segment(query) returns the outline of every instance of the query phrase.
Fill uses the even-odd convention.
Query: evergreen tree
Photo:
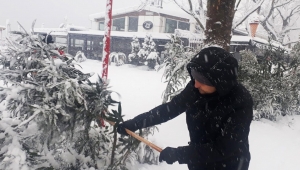
[[[138,53],[140,50],[140,46],[139,39],[135,36],[134,35],[133,40],[131,43],[131,47],[132,49],[131,54],[128,55],[129,64],[130,63],[135,65],[139,65],[139,58]]]
[[[151,35],[146,35],[145,39],[144,37],[144,42],[142,43],[142,47],[138,53],[139,58],[139,62],[141,63],[145,63],[149,68],[154,69],[157,63],[158,55],[156,51],[156,45],[154,41],[153,40]]]
[[[121,104],[111,99],[110,95],[113,92],[108,89],[108,85],[99,77],[97,82],[91,82],[87,79],[93,74],[85,74],[74,67],[73,57],[67,58],[61,55],[57,50],[56,44],[46,43],[41,40],[48,38],[38,35],[28,34],[25,29],[24,32],[14,32],[17,36],[13,39],[8,39],[8,47],[5,51],[1,51],[1,56],[0,63],[3,67],[0,71],[0,79],[5,83],[0,88],[0,102],[7,108],[0,115],[0,145],[1,149],[0,158],[0,169],[21,169],[25,168],[32,169],[126,169],[126,162],[133,162],[137,160],[137,154],[134,152],[140,143],[130,137],[122,137],[120,142],[117,138],[116,126],[106,126],[100,120],[106,119],[113,121],[117,124],[122,121],[121,108]],[[118,110],[113,110],[114,106],[117,106]]]
[[[268,46],[261,49],[262,53],[262,56],[256,56],[252,51],[242,51],[241,54],[242,58],[239,69],[239,79],[251,93],[254,101],[255,119],[266,118],[274,121],[278,115],[282,115],[299,114],[299,96],[298,92],[300,87],[299,84],[300,79],[298,75],[299,69],[299,53],[296,52],[292,55],[287,55],[284,49],[272,46],[271,42]]]
[[[148,55],[146,59],[147,63],[147,65],[148,67],[152,69],[154,69],[157,64],[158,56],[157,52],[156,51],[156,45],[151,36],[149,36],[149,41],[147,42],[148,44],[146,49],[148,52],[147,51]]]
[[[159,68],[160,69],[164,67],[164,71],[163,76],[164,79],[167,84],[165,91],[163,93],[163,103],[167,102],[168,101],[173,98],[176,94],[180,93],[186,82],[189,78],[188,71],[187,73],[186,66],[191,59],[195,54],[189,47],[184,47],[182,44],[182,40],[175,34],[174,33],[171,37],[171,41],[166,44],[165,47],[166,49],[164,53],[165,55],[165,59],[163,63]]]

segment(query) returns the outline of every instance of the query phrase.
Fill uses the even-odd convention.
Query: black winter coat
[[[203,74],[216,88],[217,92],[207,95],[201,95],[198,90],[194,86],[194,80],[192,79],[181,93],[176,96],[169,102],[161,105],[147,112],[137,116],[130,121],[135,124],[138,129],[160,124],[174,118],[180,114],[186,111],[186,121],[190,136],[190,141],[188,146],[177,147],[178,162],[182,164],[188,164],[189,170],[247,170],[250,162],[250,154],[249,150],[248,137],[253,114],[253,104],[251,96],[247,90],[242,85],[238,83],[236,79],[237,61],[226,52],[218,49],[215,51],[210,50],[208,59],[202,50],[187,66],[188,72],[192,68]]]

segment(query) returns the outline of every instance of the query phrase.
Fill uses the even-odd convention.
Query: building
[[[134,37],[138,38],[141,45],[144,41],[144,38],[148,35],[150,35],[156,45],[156,49],[159,54],[164,50],[164,45],[170,41],[171,34],[177,33],[183,40],[184,45],[187,46],[196,41],[200,40],[199,35],[194,34],[195,28],[195,23],[193,18],[189,15],[183,12],[165,10],[161,8],[153,6],[147,6],[140,10],[137,6],[129,8],[117,10],[113,10],[113,15],[111,37],[111,52],[123,53],[127,56],[132,52],[131,43]],[[92,29],[82,29],[84,28],[76,29],[73,25],[68,25],[62,28],[35,28],[34,31],[41,34],[50,33],[53,37],[55,42],[68,46],[68,53],[75,55],[79,51],[83,52],[88,58],[97,59],[102,57],[102,54],[104,31],[105,12],[90,15],[90,19],[92,24]]]
[[[182,11],[173,11],[167,10],[153,6],[146,6],[141,9],[137,6],[123,9],[112,10],[112,31],[133,32],[159,33],[174,33],[176,29],[185,30],[192,32],[191,33],[195,32],[195,28],[196,22],[194,18],[186,13]],[[105,12],[101,12],[103,13],[98,13],[90,15],[90,19],[92,24],[91,29],[97,30],[104,31]]]
[[[190,15],[181,10],[174,11],[166,10],[158,5],[140,7],[136,6],[128,8],[112,10],[112,20],[111,43],[110,52],[122,53],[127,56],[132,53],[131,43],[134,37],[137,38],[141,46],[146,36],[150,34],[156,45],[156,51],[160,57],[166,43],[170,41],[171,34],[176,33],[183,41],[183,45],[193,47],[197,47],[204,39],[203,34],[196,33],[196,26],[197,24],[194,18]],[[95,59],[101,59],[103,51],[103,44],[105,21],[105,12],[92,14],[89,17],[91,23],[91,29],[87,29],[80,27],[78,27],[65,23],[63,28],[35,28],[35,32],[44,34],[49,32],[53,36],[55,42],[66,46],[69,54],[74,55],[79,51],[83,52],[88,58]],[[240,50],[248,49],[252,50],[256,48],[256,45],[269,43],[266,40],[257,36],[249,35],[249,33],[244,30],[234,29],[230,47],[231,52],[238,55]]]

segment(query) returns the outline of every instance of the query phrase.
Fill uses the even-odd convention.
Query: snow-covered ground
[[[299,158],[300,154],[300,115],[296,116],[279,117],[277,122],[273,122],[263,119],[260,121],[253,121],[251,127],[250,138],[249,136],[251,155],[252,157],[249,170],[300,170],[300,164]],[[162,83],[162,70],[158,72],[154,71],[148,71],[147,67],[137,67],[130,65],[117,66],[111,65],[109,68],[108,75],[110,82],[111,89],[117,92],[121,95],[122,109],[122,113],[126,115],[124,118],[125,120],[133,117],[141,113],[148,111],[154,107],[160,105],[162,101],[161,95],[166,85]],[[158,126],[159,130],[149,140],[162,148],[169,146],[174,147],[187,145],[189,138],[187,128],[185,121],[185,114],[181,114],[181,115],[168,122]],[[177,170],[188,170],[187,166],[176,163],[172,165],[169,165],[165,163],[161,163],[157,165],[135,164],[137,165],[133,165],[132,170],[164,170],[168,169]],[[80,64],[85,72],[93,72],[98,74],[101,75],[102,62],[98,61],[92,60],[88,60]],[[91,80],[96,79],[96,74],[91,79]]]

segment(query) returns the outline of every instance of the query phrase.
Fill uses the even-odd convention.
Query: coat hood
[[[218,47],[209,47],[204,49],[203,49],[197,54],[192,58],[192,60],[188,63],[187,68],[188,71],[192,80],[193,81],[194,81],[193,77],[191,75],[191,69],[193,69],[200,73],[209,80],[214,87],[216,87],[217,92],[222,96],[228,94],[231,90],[232,88],[238,84],[237,79],[238,62],[237,61],[230,53],[223,49]]]

